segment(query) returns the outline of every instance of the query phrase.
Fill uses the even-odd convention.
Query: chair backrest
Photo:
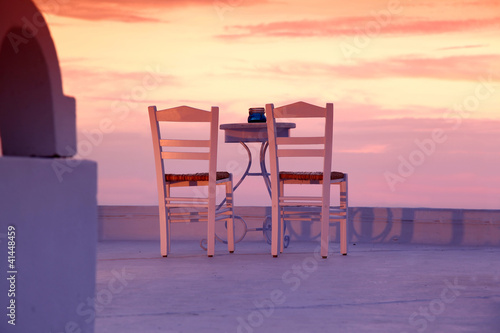
[[[266,104],[266,113],[268,125],[271,170],[274,170],[276,177],[279,170],[279,159],[285,157],[323,157],[323,179],[330,179],[332,164],[333,126],[333,103],[327,103],[325,108],[302,102],[295,103],[275,108],[273,104]],[[325,128],[323,136],[295,137],[276,137],[276,120],[282,118],[324,118]],[[301,148],[285,148],[292,146],[300,145]],[[316,147],[322,148],[311,148],[312,144]],[[328,185],[329,188],[329,182],[323,182]],[[298,124],[297,128],[301,127]]]
[[[218,133],[219,111],[219,107],[212,107],[210,111],[207,111],[186,106],[182,106],[161,110],[157,110],[156,106],[148,107],[152,136],[158,184],[165,182],[165,167],[163,161],[168,159],[183,160],[208,160],[208,165],[209,181],[215,184],[217,163],[217,143]],[[209,139],[203,140],[172,138],[161,132],[160,125],[163,122],[178,122],[201,123],[209,123],[210,127]],[[205,151],[199,152],[191,152],[192,148],[196,148]]]

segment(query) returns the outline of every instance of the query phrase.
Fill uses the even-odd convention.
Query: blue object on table
[[[249,110],[248,123],[261,123],[266,122],[265,111],[265,109],[263,108],[250,108]]]

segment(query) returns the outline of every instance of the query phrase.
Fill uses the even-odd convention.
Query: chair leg
[[[210,206],[208,209],[207,231],[207,253],[208,257],[212,257],[214,256],[215,244],[215,207]]]
[[[340,208],[345,210],[344,219],[340,220],[340,251],[342,255],[347,255],[348,247],[347,239],[348,229],[348,193],[347,174],[346,176],[346,180],[340,183]]]
[[[279,215],[280,221],[280,253],[283,253],[284,251],[284,241],[285,233],[284,235],[285,229],[284,211],[284,207],[280,207]],[[284,196],[284,183],[282,182],[280,182],[280,195],[283,196]]]
[[[215,244],[215,215],[216,205],[215,201],[216,193],[216,186],[214,182],[208,186],[208,205],[207,228],[207,254],[210,258],[214,256]]]
[[[166,201],[164,196],[159,203],[159,209],[160,243],[160,248],[162,257],[166,257],[170,251],[170,212],[166,205]],[[166,196],[169,197],[170,195],[170,188],[167,184],[166,189]]]
[[[160,242],[161,254],[163,257],[167,257],[169,251],[168,246],[168,228],[167,226],[169,222],[167,218],[168,215],[166,207],[162,207],[160,202],[159,213],[160,235]]]
[[[321,254],[322,258],[327,258],[328,254],[329,240],[329,226],[330,218],[329,207],[322,207],[321,216]]]
[[[330,224],[330,196],[331,186],[329,182],[324,182],[322,186],[323,186],[322,196],[321,219],[321,254],[322,258],[327,258],[328,256]]]
[[[346,218],[341,220],[340,221],[340,251],[342,255],[347,255],[347,216],[346,214]]]
[[[226,185],[226,204],[227,206],[230,210],[231,216],[227,221],[227,232],[228,252],[233,253],[235,249],[235,245],[234,241],[235,237],[234,222],[234,218],[233,195],[233,191],[232,182],[227,182]]]
[[[284,241],[285,233],[284,235],[285,229],[285,221],[283,216],[284,212],[283,209],[281,209],[280,214],[280,253],[283,253],[284,251]]]
[[[279,209],[279,207],[275,207],[273,204],[272,211],[272,227],[271,234],[272,232],[271,239],[271,252],[273,257],[277,257],[280,251],[281,235],[281,219]]]
[[[167,250],[169,254],[171,251],[171,220],[172,222],[171,214],[171,210],[169,207],[167,210],[167,222],[168,220],[167,227]],[[171,190],[170,186],[167,186],[167,194],[169,198],[171,194]]]

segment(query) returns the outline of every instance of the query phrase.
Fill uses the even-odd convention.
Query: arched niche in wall
[[[28,0],[11,1],[7,0],[0,0],[0,133],[3,155],[16,156],[30,156],[47,157],[72,156],[76,150],[76,133],[75,100],[63,94],[60,68],[54,44],[45,20],[34,4]]]

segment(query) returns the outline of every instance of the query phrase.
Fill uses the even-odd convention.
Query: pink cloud
[[[476,44],[474,45],[461,45],[457,46],[449,47],[438,48],[437,50],[451,50],[462,49],[479,48],[487,46],[486,44]]]
[[[464,119],[460,127],[456,129],[444,118],[398,118],[396,119],[378,119],[347,121],[336,121],[334,127],[334,168],[349,173],[352,205],[383,206],[389,202],[393,205],[417,205],[427,207],[456,207],[493,208],[498,206],[500,178],[497,171],[500,160],[499,150],[500,134],[497,129],[500,124],[500,120],[478,119]],[[393,185],[395,191],[391,191],[385,176],[388,172],[403,178]],[[412,172],[400,176],[399,169],[403,159],[411,164]],[[437,129],[443,131],[440,142],[432,141],[432,132]],[[348,112],[341,103],[336,103],[337,112]],[[417,164],[409,161],[419,155]]]
[[[62,72],[66,90],[70,93],[80,96],[86,96],[95,99],[109,99],[113,100],[123,98],[120,96],[135,90],[139,91],[143,90],[148,91],[154,88],[181,84],[179,78],[162,72],[161,68],[152,66],[145,67],[144,71],[124,72],[115,71],[102,68],[88,68],[79,66],[71,62],[62,64]]]
[[[456,7],[454,8],[461,7],[469,6],[476,7],[500,7],[500,2],[497,0],[472,0],[468,1],[460,0],[443,0],[439,2],[433,1],[427,1],[422,0],[418,1],[409,2],[404,4],[405,7],[435,7],[439,6]]]
[[[223,39],[234,39],[250,37],[318,37],[349,36],[365,34],[382,35],[404,35],[437,34],[470,31],[474,31],[486,29],[500,29],[500,17],[484,19],[442,20],[423,20],[395,17],[391,17],[387,23],[379,23],[373,16],[362,16],[360,17],[353,17],[333,18],[322,20],[308,20],[275,22],[252,25],[235,25],[226,27],[227,33],[216,37]]]
[[[500,2],[497,0],[474,0],[476,1],[471,1],[463,3],[461,4],[466,5],[479,6],[496,7],[500,7]]]
[[[198,6],[217,6],[218,2],[213,0],[146,0],[142,1],[132,0],[105,0],[101,1],[91,0],[86,0],[75,2],[70,1],[62,3],[58,1],[34,0],[42,12],[48,13],[60,16],[68,17],[86,20],[95,21],[105,20],[127,22],[156,22],[163,21],[151,16],[151,13],[163,9]],[[267,2],[267,0],[246,0],[236,1],[233,0],[229,1],[221,1],[222,5],[226,4],[237,6],[249,6]]]
[[[461,80],[476,80],[481,76],[487,76],[493,74],[500,74],[500,55],[474,55],[472,56],[454,56],[439,58],[397,57],[392,58],[381,61],[365,61],[352,66],[330,66],[334,75],[356,78],[406,77],[417,78],[427,78]]]
[[[322,63],[301,62],[297,61],[275,64],[261,65],[256,69],[260,75],[283,76],[303,77],[308,76],[325,76],[341,78],[358,79],[371,79],[395,77],[427,78],[461,80],[478,80],[481,76],[486,78],[491,76],[494,81],[499,80],[500,72],[500,55],[487,55],[453,56],[438,58],[419,57],[415,56],[397,57],[367,61],[358,61],[350,65],[333,65]],[[251,70],[242,68],[233,68],[239,73]]]

